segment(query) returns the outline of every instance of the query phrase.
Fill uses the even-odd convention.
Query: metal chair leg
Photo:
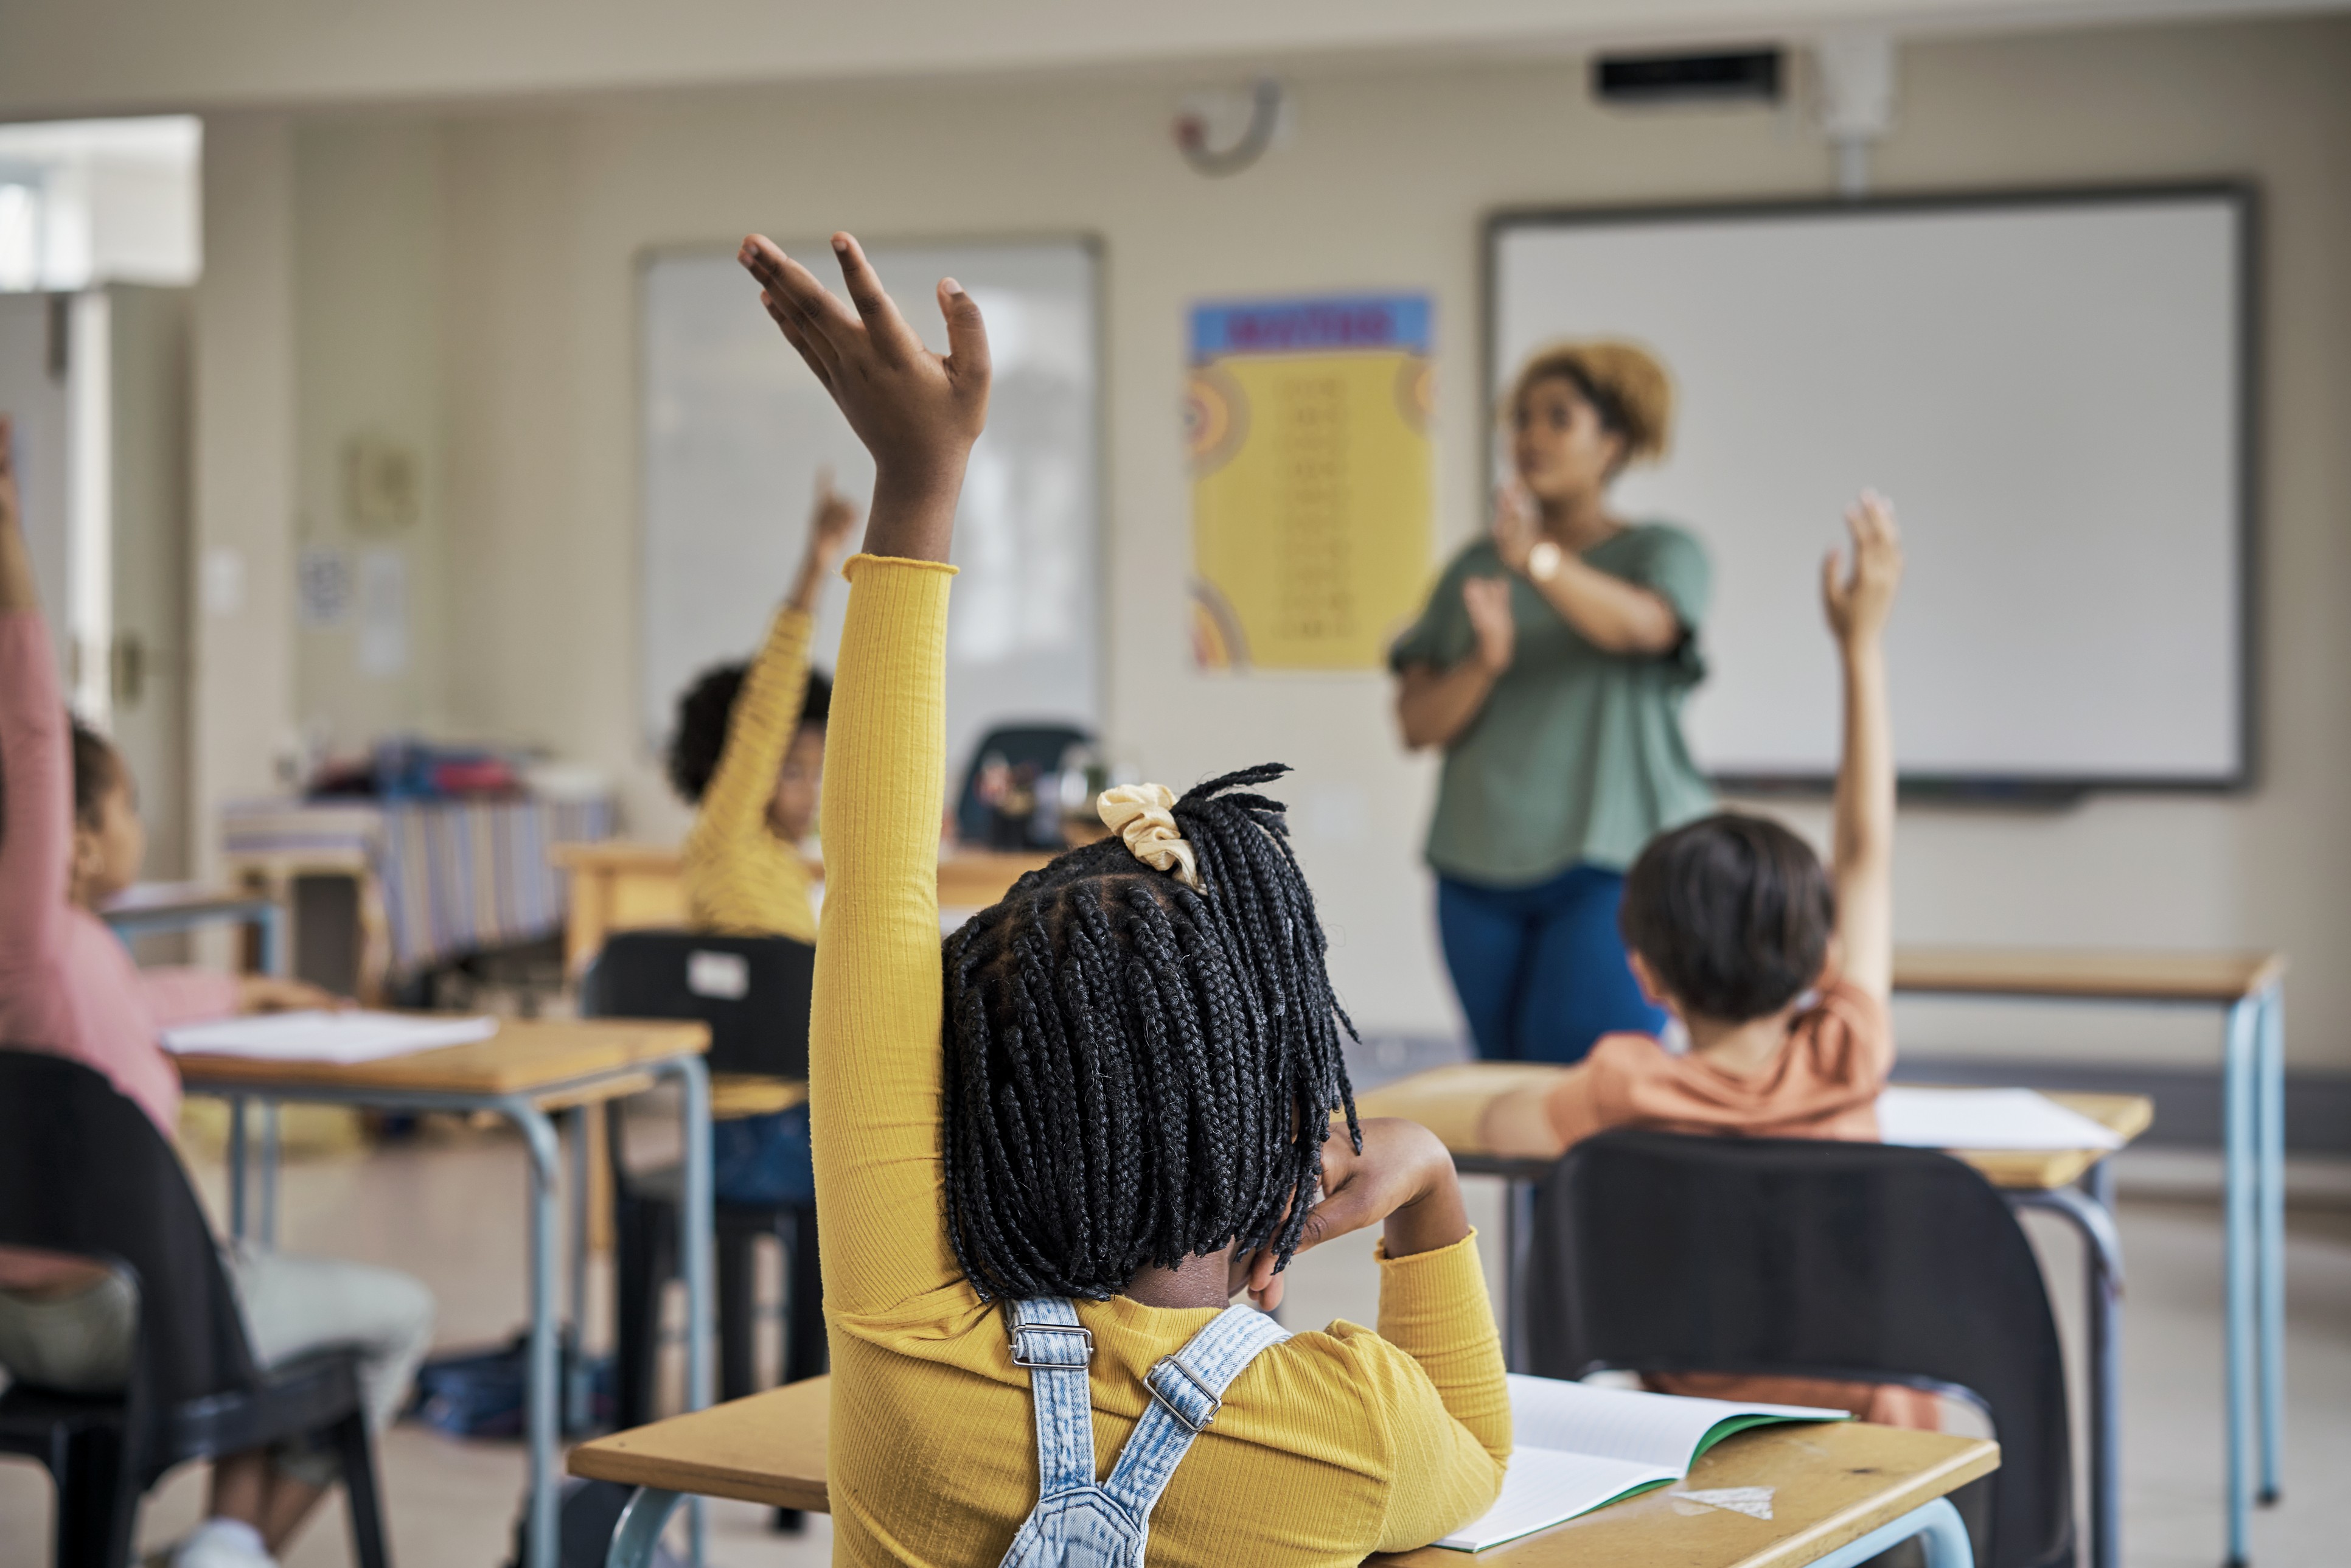
[[[390,1559],[385,1541],[372,1440],[364,1412],[355,1411],[335,1427],[334,1437],[339,1452],[347,1497],[354,1554],[359,1568],[389,1568]]]

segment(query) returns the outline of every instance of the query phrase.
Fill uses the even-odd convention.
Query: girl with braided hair
[[[812,1128],[833,1381],[829,1453],[837,1560],[852,1564],[1121,1563],[1184,1564],[1356,1564],[1370,1552],[1421,1546],[1485,1511],[1498,1493],[1511,1439],[1499,1342],[1450,1159],[1425,1128],[1353,1116],[1319,921],[1275,800],[1256,791],[1284,769],[1252,768],[1176,796],[1155,786],[1109,793],[1103,811],[1116,836],[1062,855],[944,943],[938,940],[935,868],[945,768],[942,718],[949,544],[966,457],[984,422],[989,362],[978,307],[949,279],[938,287],[950,353],[924,348],[848,235],[833,236],[852,309],[762,236],[742,247],[765,307],[875,456],[877,473],[863,554],[852,559],[821,810],[828,861],[810,1041]],[[1294,1252],[1376,1223],[1383,1227],[1379,1332],[1343,1322],[1292,1336],[1234,1295],[1274,1306]]]

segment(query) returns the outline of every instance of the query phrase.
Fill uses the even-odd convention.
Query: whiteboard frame
[[[2248,793],[2261,783],[2260,660],[2261,474],[2261,197],[2256,182],[2240,178],[2085,186],[1902,193],[1852,199],[1831,197],[1582,206],[1511,206],[1489,210],[1482,225],[1479,316],[1483,428],[1498,429],[1503,389],[1497,349],[1501,241],[1516,230],[1753,220],[1836,219],[1928,213],[2216,203],[2229,209],[2235,231],[2236,519],[2238,730],[2234,768],[2215,775],[1901,774],[1897,782],[1905,798],[2027,804],[2063,803],[2092,792],[2229,794]],[[1722,774],[1711,778],[1724,793],[1817,795],[1833,790],[1834,774]],[[1490,477],[1483,462],[1475,465],[1472,517],[1485,516]]]
[[[1045,228],[988,233],[956,231],[856,236],[865,248],[946,248],[958,246],[1073,246],[1086,252],[1094,269],[1092,311],[1095,404],[1091,423],[1094,454],[1092,496],[1096,535],[1092,574],[1097,610],[1094,617],[1095,712],[1085,719],[1099,741],[1106,743],[1114,644],[1109,630],[1112,444],[1107,242],[1092,230]],[[650,543],[647,491],[649,467],[644,413],[648,362],[644,292],[652,267],[664,259],[733,255],[740,242],[680,240],[644,245],[633,253],[632,273],[632,365],[634,517],[632,559],[635,591],[632,623],[636,641],[631,655],[632,727],[641,756],[657,768],[665,764],[665,740],[649,734],[636,716],[649,711],[644,653],[651,636],[645,560]],[[946,758],[948,808],[951,811],[971,764]],[[746,298],[756,308],[756,288]],[[821,280],[833,289],[838,278]],[[1008,723],[1029,716],[1008,716]]]

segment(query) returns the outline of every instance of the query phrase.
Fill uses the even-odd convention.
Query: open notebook
[[[1684,1479],[1698,1457],[1724,1437],[1756,1426],[1786,1421],[1849,1419],[1845,1411],[1807,1406],[1735,1403],[1608,1388],[1514,1374],[1508,1378],[1516,1444],[1499,1498],[1485,1515],[1434,1543],[1456,1551],[1477,1552],[1554,1525],[1624,1497]]]

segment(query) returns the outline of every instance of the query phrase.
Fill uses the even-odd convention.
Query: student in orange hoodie
[[[1722,811],[1657,836],[1629,871],[1620,918],[1634,971],[1646,993],[1684,1025],[1691,1048],[1678,1056],[1649,1034],[1612,1034],[1548,1086],[1530,1086],[1499,1097],[1484,1112],[1484,1138],[1497,1151],[1546,1156],[1612,1126],[1636,1126],[1691,1134],[1876,1140],[1876,1104],[1896,1054],[1887,1005],[1892,973],[1891,881],[1895,795],[1883,641],[1904,564],[1895,517],[1884,499],[1868,492],[1845,515],[1853,547],[1849,569],[1834,551],[1823,563],[1823,602],[1843,669],[1844,740],[1834,802],[1833,865],[1826,868],[1802,838],[1765,818]],[[1934,1427],[1934,1398],[1911,1388],[1687,1375],[1651,1380],[1667,1392],[1842,1406],[1886,1424]]]

